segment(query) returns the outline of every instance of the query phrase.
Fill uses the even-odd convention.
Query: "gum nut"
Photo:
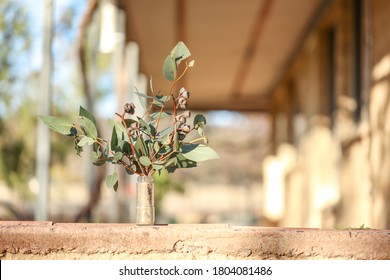
[[[179,136],[178,137],[180,141],[184,140],[186,136],[185,134],[179,134]]]
[[[189,118],[191,116],[191,112],[188,110],[184,112],[181,116],[185,118]]]
[[[180,123],[180,124],[184,124],[186,121],[186,120],[183,116],[179,115],[181,116],[176,116],[176,121]]]
[[[178,132],[181,133],[186,133],[184,131],[184,127],[185,125],[184,124],[180,124],[178,128],[177,129]]]
[[[135,110],[135,106],[134,103],[130,102],[132,103],[127,103],[124,105],[124,109],[125,113],[132,114],[134,114]]]
[[[184,133],[188,133],[190,130],[190,126],[188,125],[184,125],[182,126],[181,127],[181,131],[186,132]]]
[[[181,104],[178,106],[182,109],[187,109],[188,108],[187,104]]]
[[[180,95],[186,99],[188,99],[190,96],[190,92],[186,91],[184,92]]]
[[[188,91],[183,87],[182,87],[179,92],[179,94],[183,94],[181,93]]]
[[[178,103],[181,104],[185,104],[188,102],[184,99],[186,98],[180,97],[179,96]]]

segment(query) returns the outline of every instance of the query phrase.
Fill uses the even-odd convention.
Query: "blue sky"
[[[31,44],[30,49],[26,50],[18,46],[19,39],[14,42],[11,50],[12,68],[9,70],[16,75],[16,80],[11,83],[7,80],[1,81],[2,92],[7,92],[11,97],[11,103],[5,103],[0,98],[0,117],[6,114],[17,115],[17,110],[25,99],[35,99],[38,94],[40,89],[39,76],[42,66],[44,7],[45,0],[6,0],[11,4],[23,9],[26,16],[27,26]],[[54,25],[52,53],[53,53],[53,75],[54,95],[55,99],[66,99],[75,104],[80,102],[77,96],[75,87],[77,84],[78,67],[76,53],[76,40],[80,19],[86,7],[87,1],[67,0],[53,0],[54,13],[53,16]],[[69,15],[69,25],[64,24],[64,15]],[[4,7],[0,5],[0,12],[4,12]],[[34,115],[34,109],[30,112]],[[74,108],[78,111],[78,106]]]
[[[53,16],[54,23],[58,23],[65,10],[71,8],[74,12],[74,23],[73,27],[77,27],[72,29],[71,29],[60,37],[58,35],[59,30],[57,24],[55,24],[53,46],[53,52],[55,56],[60,55],[63,50],[70,46],[61,46],[60,43],[74,43],[76,39],[78,25],[83,12],[86,7],[87,1],[67,0],[53,0],[54,15]],[[44,4],[45,0],[30,0],[26,1],[20,0],[15,0],[25,6],[28,14],[30,31],[33,38],[34,38],[32,47],[31,66],[34,70],[40,69],[42,64],[42,53],[43,31],[43,18]],[[65,34],[66,41],[64,41],[64,36]]]

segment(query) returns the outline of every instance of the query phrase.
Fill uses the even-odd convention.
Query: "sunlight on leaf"
[[[95,139],[97,138],[97,129],[95,124],[91,120],[84,116],[81,116],[80,119],[80,125],[84,132],[87,136],[92,138]]]
[[[95,143],[95,140],[94,139],[87,136],[82,136],[81,140],[76,144],[81,147],[82,147],[86,145],[91,145]]]
[[[151,162],[149,158],[145,156],[141,156],[139,159],[140,163],[144,166],[147,167],[151,165]]]
[[[176,74],[176,67],[175,67],[173,59],[171,55],[168,55],[165,60],[163,66],[163,73],[165,78],[170,81],[174,81]]]
[[[116,190],[117,192],[118,184],[118,175],[116,171],[114,171],[113,174],[107,176],[106,179],[106,184],[108,188],[113,188],[115,192]]]
[[[40,119],[52,130],[64,135],[68,136],[72,136],[77,135],[77,131],[75,128],[73,123],[69,120],[65,118],[60,117],[46,116],[39,116]]]
[[[203,161],[214,159],[218,159],[220,157],[219,156],[214,150],[207,146],[202,144],[184,144],[182,148],[182,155],[186,158],[190,160],[198,162]]]
[[[80,107],[79,112],[79,116],[81,117],[85,117],[94,123],[95,127],[96,125],[96,120],[92,113],[91,113],[87,110],[81,106]]]

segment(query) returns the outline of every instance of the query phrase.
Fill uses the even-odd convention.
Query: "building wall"
[[[298,157],[296,164],[286,172],[284,179],[287,197],[285,215],[278,222],[285,226],[303,226],[332,228],[337,227],[358,227],[363,225],[378,228],[390,228],[390,52],[390,0],[334,0],[318,24],[308,37],[285,78],[274,93],[275,109],[274,114],[277,121],[279,115],[286,115],[286,104],[293,110],[289,117],[287,130],[294,132],[289,139],[280,136],[284,133],[275,133],[276,152],[281,144],[288,142],[296,150]],[[282,129],[275,121],[276,131]],[[298,199],[302,203],[294,203]],[[296,213],[293,218],[291,213]]]

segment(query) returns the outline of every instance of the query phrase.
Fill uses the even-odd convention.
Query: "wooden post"
[[[37,165],[36,170],[36,175],[39,186],[39,192],[36,206],[35,219],[38,220],[47,220],[48,218],[49,199],[50,163],[50,132],[48,127],[42,122],[38,121],[37,127],[36,162]],[[49,115],[50,113],[52,85],[51,84],[52,62],[52,54],[51,50],[52,40],[52,13],[53,5],[52,0],[45,0],[44,5],[44,21],[43,28],[44,37],[42,54],[43,60],[41,75],[41,90],[39,91],[38,114],[41,115]]]

